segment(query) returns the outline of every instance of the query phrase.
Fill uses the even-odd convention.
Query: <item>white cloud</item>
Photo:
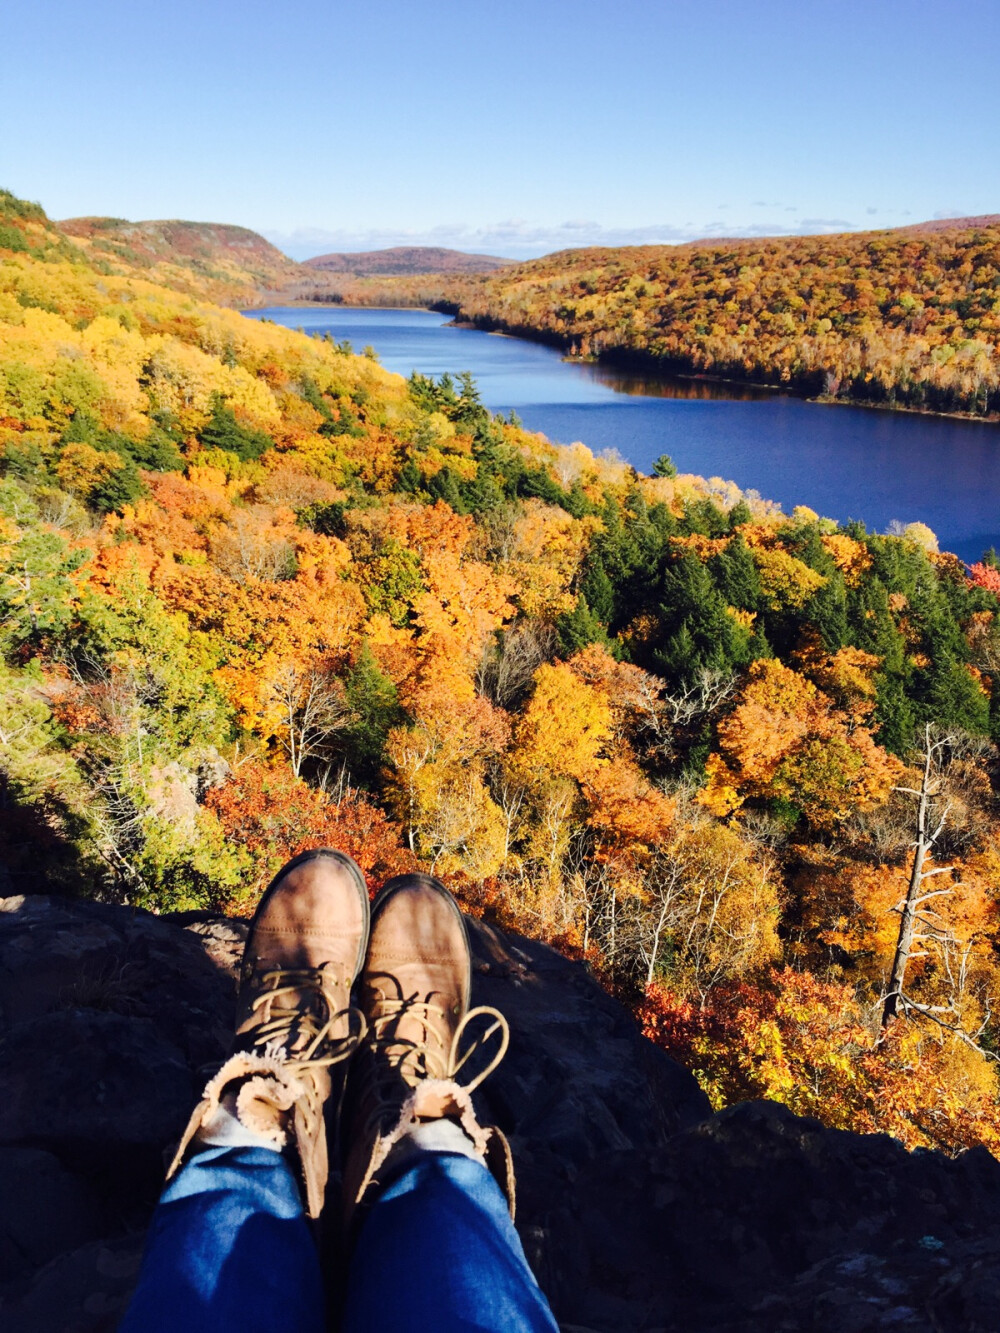
[[[801,220],[797,229],[799,234],[834,233],[857,230],[857,224],[841,219],[806,218]]]
[[[550,226],[515,218],[480,227],[461,223],[442,224],[428,229],[381,228],[368,230],[302,228],[290,233],[267,230],[263,234],[287,254],[299,260],[330,252],[359,252],[401,246],[437,246],[522,260],[569,248],[686,243],[698,239],[753,237],[776,235],[825,233],[856,230],[857,224],[841,219],[808,218],[794,221],[786,217],[780,220],[745,222],[715,220],[701,225],[664,223],[635,227],[605,227],[594,221],[574,219]]]

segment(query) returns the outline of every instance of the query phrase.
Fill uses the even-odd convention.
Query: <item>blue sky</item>
[[[281,5],[254,0],[16,0],[6,9],[0,43],[0,185],[40,202],[56,218],[88,214],[235,222],[255,228],[296,256],[401,244],[441,244],[517,257],[575,245],[892,226],[934,217],[1000,212],[1000,0],[531,0],[284,0]]]

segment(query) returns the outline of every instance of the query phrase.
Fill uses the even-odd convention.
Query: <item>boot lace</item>
[[[367,1025],[364,1015],[355,1005],[337,1008],[335,994],[337,979],[327,963],[317,968],[290,969],[274,968],[264,971],[259,978],[260,991],[252,1000],[252,1011],[262,1019],[252,1033],[254,1047],[282,1057],[289,1072],[298,1075],[320,1068],[327,1068],[349,1058],[366,1035]],[[347,1033],[334,1034],[346,1018]]]
[[[503,1014],[489,1006],[480,1006],[467,1011],[449,1041],[446,1034],[455,1011],[429,999],[390,997],[378,990],[366,1046],[371,1058],[365,1092],[371,1100],[366,1127],[372,1129],[387,1117],[396,1115],[407,1090],[426,1078],[453,1081],[471,1093],[495,1070],[504,1057],[509,1045],[509,1026]],[[497,1048],[484,1065],[474,1076],[463,1081],[458,1076],[475,1054],[483,1050],[497,1036]],[[418,1034],[414,1036],[399,1036],[399,1025],[404,1018],[417,1026]],[[470,1036],[469,1029],[475,1020],[488,1020],[483,1031]]]

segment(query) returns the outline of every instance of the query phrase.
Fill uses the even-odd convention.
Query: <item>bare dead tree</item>
[[[698,671],[691,685],[663,696],[663,706],[673,726],[689,726],[694,722],[717,712],[736,690],[736,674],[703,665]]]
[[[309,759],[329,757],[334,736],[349,725],[351,714],[340,683],[326,671],[318,667],[303,667],[295,663],[287,663],[270,684],[270,697],[279,707],[283,725],[278,739],[288,755],[291,768],[296,777],[300,776],[304,765]]]
[[[271,521],[273,511],[267,506],[258,506],[253,509],[237,510],[229,522],[217,524],[211,535],[212,556],[219,569],[242,586],[252,579],[273,582],[294,576],[296,561],[295,550],[290,541],[276,530]]]
[[[489,767],[487,776],[492,797],[502,813],[504,820],[504,863],[508,860],[522,828],[527,810],[528,785],[524,780],[514,776],[508,767],[498,762]]]
[[[921,1008],[905,997],[904,988],[907,968],[914,951],[919,927],[924,935],[938,931],[938,913],[927,905],[953,892],[955,886],[924,890],[924,884],[935,877],[953,872],[952,865],[925,870],[926,863],[945,826],[950,806],[948,802],[941,804],[943,781],[940,769],[942,755],[949,743],[949,737],[933,738],[931,726],[927,723],[924,737],[922,778],[919,788],[895,788],[916,798],[916,836],[907,893],[895,909],[900,914],[900,923],[888,991],[883,1004],[882,1027],[887,1026],[901,1010]]]
[[[582,944],[585,951],[596,941],[600,943],[607,963],[613,969],[617,960],[607,942],[613,934],[615,889],[607,863],[597,857],[593,831],[587,828],[580,828],[571,839],[563,859],[563,877],[568,919],[576,921],[582,929]]]
[[[556,648],[556,633],[553,626],[542,621],[523,619],[511,626],[490,643],[479,664],[476,683],[478,692],[500,706],[510,708],[528,688],[536,670],[544,662],[551,660]]]
[[[644,982],[647,987],[653,982],[662,947],[667,936],[675,926],[683,898],[687,865],[685,858],[669,852],[657,855],[643,883],[647,898],[643,913],[643,928],[636,936],[636,956],[644,974]]]
[[[420,821],[420,799],[417,780],[420,773],[433,758],[436,749],[434,739],[425,731],[418,727],[406,733],[404,741],[393,756],[395,774],[393,782],[400,806],[405,806],[408,846],[412,852],[416,853]]]

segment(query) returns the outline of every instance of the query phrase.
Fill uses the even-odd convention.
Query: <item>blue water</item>
[[[872,530],[884,530],[892,521],[925,523],[937,534],[941,547],[973,561],[990,545],[1000,546],[1000,426],[870,409],[815,404],[780,394],[686,380],[656,379],[564,362],[556,350],[531,342],[449,326],[447,316],[420,310],[332,308],[271,308],[247,313],[312,333],[330,332],[338,340],[348,338],[357,350],[371,344],[385,367],[402,374],[472,371],[488,408],[516,412],[527,427],[563,443],[581,440],[596,451],[612,448],[645,473],[659,454],[668,452],[682,471],[722,477],[780,503],[787,512],[802,504],[836,520],[861,519]]]

